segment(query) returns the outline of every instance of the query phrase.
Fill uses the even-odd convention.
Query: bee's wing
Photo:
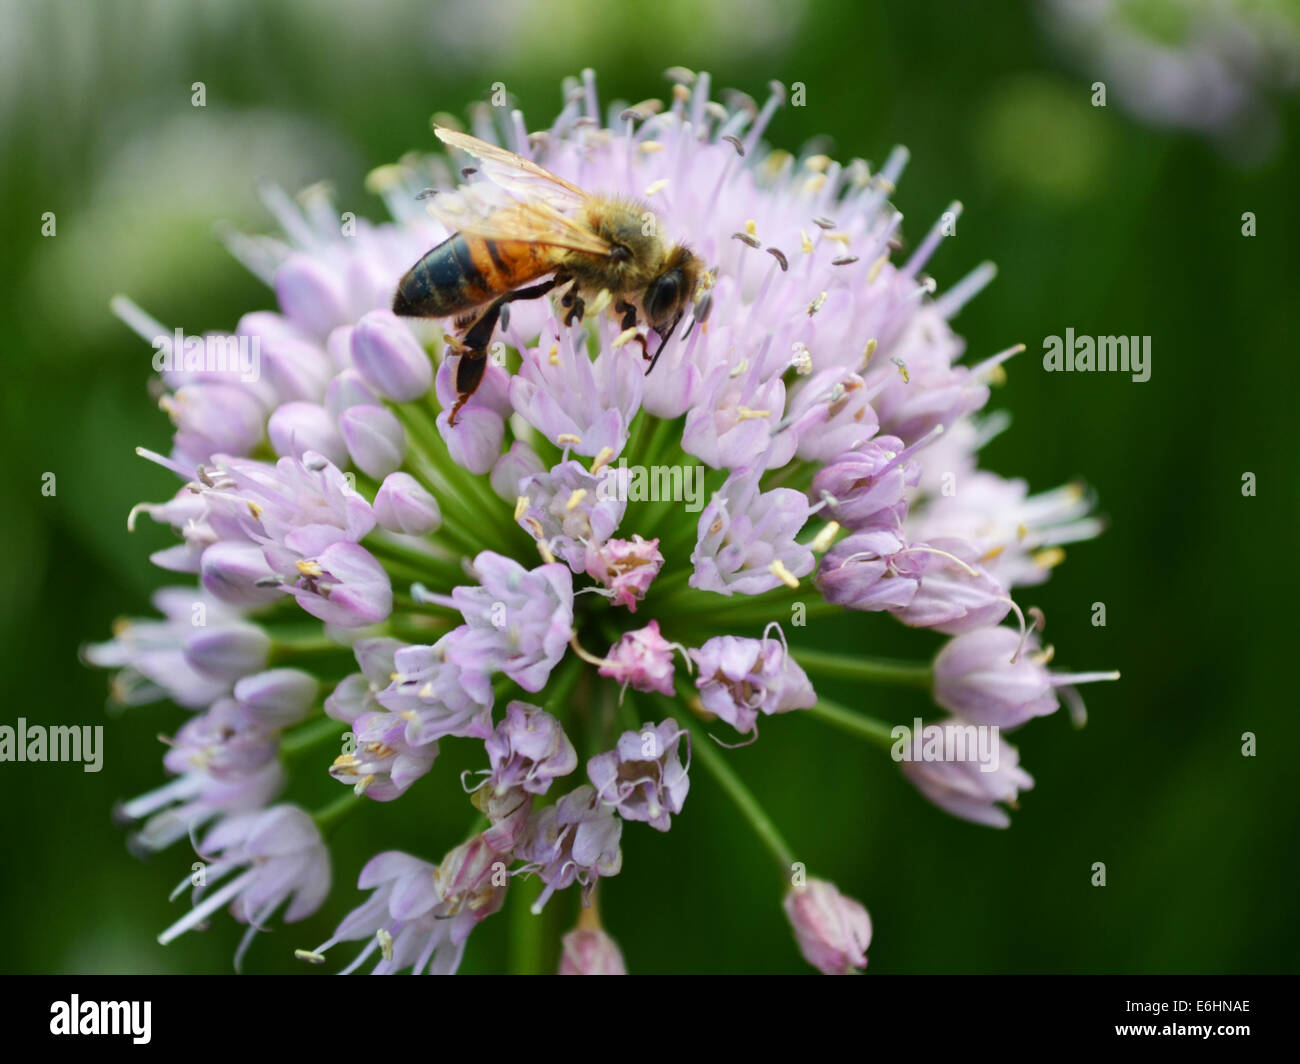
[[[512,152],[469,135],[436,125],[433,132],[445,143],[477,158],[482,164],[481,171],[494,183],[523,200],[540,200],[561,211],[572,211],[581,207],[590,196],[580,188],[540,166]]]
[[[537,200],[520,201],[512,198],[491,183],[478,183],[449,193],[440,193],[429,201],[428,211],[450,230],[491,240],[525,242],[563,248],[600,256],[609,256],[613,246],[589,228],[545,202]]]

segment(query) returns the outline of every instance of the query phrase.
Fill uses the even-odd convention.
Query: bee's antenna
[[[647,375],[652,372],[681,318],[680,313],[673,321],[663,335],[661,342],[646,371]]]

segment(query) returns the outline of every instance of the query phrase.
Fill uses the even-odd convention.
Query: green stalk
[[[849,709],[827,699],[819,699],[817,705],[805,712],[855,737],[864,739],[885,749],[890,749],[896,741],[892,734],[892,727],[887,723]]]
[[[913,686],[929,690],[932,678],[932,666],[926,664],[851,656],[796,647],[792,647],[791,652],[796,660],[807,672],[831,678]]]
[[[734,771],[712,739],[689,713],[683,713],[679,704],[661,695],[655,695],[670,713],[690,731],[692,739],[692,758],[703,763],[707,771],[716,779],[741,814],[749,823],[779,867],[783,876],[788,875],[794,861],[790,847],[747,786]]]
[[[355,809],[359,806],[361,799],[350,789],[341,796],[321,809],[314,811],[311,815],[322,835],[328,835]]]
[[[543,973],[545,913],[533,915],[530,907],[539,895],[542,887],[540,879],[522,879],[517,876],[508,893],[507,900],[509,908],[508,973],[515,975],[537,975]]]
[[[280,749],[282,760],[289,762],[295,761],[308,751],[318,746],[331,737],[336,739],[342,748],[342,737],[348,729],[347,725],[339,721],[327,717],[300,726],[284,734],[281,740]]]

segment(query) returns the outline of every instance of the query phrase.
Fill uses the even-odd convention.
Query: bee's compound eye
[[[646,315],[650,323],[657,327],[671,317],[679,301],[682,285],[682,276],[679,268],[673,268],[654,280],[647,289],[645,297],[645,307]]]

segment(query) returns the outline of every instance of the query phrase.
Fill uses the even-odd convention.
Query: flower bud
[[[339,418],[339,425],[353,463],[368,476],[379,480],[400,468],[406,456],[407,444],[405,432],[397,418],[385,407],[364,405],[347,408]]]
[[[968,722],[1010,730],[1035,717],[1051,714],[1060,706],[1055,689],[1090,682],[1119,679],[1117,671],[1070,673],[1050,672],[1046,666],[1052,651],[1042,652],[1032,635],[1026,638],[1010,628],[995,626],[976,629],[954,637],[940,652],[934,663],[934,698],[936,703]]]
[[[277,455],[300,458],[308,451],[317,451],[337,466],[346,466],[348,451],[332,417],[324,407],[313,402],[295,401],[279,406],[271,416],[267,426],[268,436]]]
[[[497,495],[512,505],[521,493],[521,485],[526,478],[545,472],[546,467],[531,446],[521,441],[515,441],[507,451],[496,460],[490,475],[490,485]]]
[[[249,623],[232,623],[218,626],[199,628],[187,639],[184,648],[185,660],[197,671],[211,678],[232,681],[263,669],[267,663],[271,646],[270,636],[260,626]]]
[[[278,577],[267,564],[261,549],[256,544],[233,541],[219,541],[207,547],[200,558],[200,576],[204,587],[218,599],[232,605],[250,607],[265,605],[281,598]],[[258,583],[264,580],[269,581],[264,586]]]
[[[331,380],[326,390],[324,404],[331,417],[337,420],[346,409],[360,405],[379,405],[379,398],[353,367],[342,371]]]
[[[389,531],[408,535],[423,536],[434,532],[441,524],[441,515],[435,498],[409,474],[402,472],[393,472],[385,478],[376,495],[374,503],[374,511],[379,524]]]
[[[160,402],[177,428],[177,449],[205,461],[213,453],[240,455],[249,453],[261,439],[265,410],[254,392],[241,385],[206,381],[183,386]]]
[[[364,315],[352,331],[351,344],[353,361],[362,378],[383,397],[400,402],[412,401],[426,395],[433,383],[433,371],[429,357],[406,325],[389,310],[376,310]]]
[[[346,296],[337,277],[306,253],[290,255],[277,270],[274,279],[274,289],[282,311],[295,325],[316,336],[325,337],[332,329],[346,321],[348,317]]]
[[[942,751],[961,749],[966,756],[940,759],[910,757],[900,763],[903,773],[929,801],[953,816],[990,827],[1007,828],[1011,819],[999,802],[1015,807],[1020,791],[1031,789],[1034,781],[1018,764],[1018,751],[998,735],[997,746],[982,758],[977,745],[952,733],[975,727],[955,719],[942,722],[925,726],[913,741],[923,751],[931,745]]]
[[[278,668],[244,677],[234,684],[233,695],[251,719],[263,725],[280,728],[298,723],[309,715],[319,690],[318,681],[308,673],[294,668]]]
[[[264,345],[263,363],[266,375],[281,402],[298,400],[319,401],[324,394],[331,374],[328,358],[314,343],[292,340],[278,340]]]
[[[784,899],[783,906],[793,928],[800,951],[809,964],[826,974],[849,974],[851,970],[864,968],[867,964],[866,950],[871,940],[872,928],[868,913],[859,902],[841,894],[833,884],[819,879],[810,879],[805,886],[792,887]]]
[[[562,954],[558,974],[563,975],[627,975],[627,970],[622,954],[614,940],[603,929],[579,927],[565,935],[562,940]]]
[[[599,674],[643,692],[658,692],[670,697],[674,695],[673,679],[674,669],[674,645],[662,636],[657,620],[651,620],[645,628],[624,633],[619,642],[613,645],[599,668]]]
[[[626,607],[633,612],[664,564],[664,557],[658,549],[659,539],[646,540],[636,533],[632,539],[611,539],[600,545],[588,541],[585,552],[586,573],[612,591],[611,601]]]

